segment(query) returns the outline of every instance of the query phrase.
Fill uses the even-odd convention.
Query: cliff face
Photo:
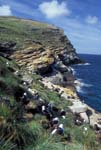
[[[55,63],[55,67],[60,68],[67,68],[62,65],[64,65],[68,66],[68,65],[81,62],[75,51],[74,47],[65,35],[63,30],[54,26],[34,21],[14,18],[5,18],[1,17],[0,19],[0,23],[1,29],[0,27],[1,36],[4,33],[9,32],[9,36],[4,39],[4,40],[8,42],[4,43],[1,37],[0,42],[1,42],[0,47],[0,52],[5,52],[8,54],[10,54],[9,57],[16,60],[18,64],[22,67],[26,67],[29,71],[36,72],[41,73],[39,74],[44,74],[49,72],[52,71],[52,67]],[[4,26],[2,29],[2,25],[4,25]],[[5,32],[2,30],[5,29]]]
[[[24,69],[32,74],[35,73],[39,74],[45,77],[46,76],[48,81],[50,81],[54,84],[59,85],[65,87],[70,86],[74,87],[74,81],[75,79],[72,72],[72,69],[69,67],[71,64],[80,63],[81,61],[76,52],[75,49],[65,34],[63,30],[59,28],[52,25],[47,24],[30,20],[21,19],[13,17],[0,17],[0,31],[1,35],[0,40],[0,55],[9,59],[15,60],[22,70],[23,69]]]
[[[63,64],[67,66],[71,64],[78,63],[80,62],[80,60],[76,53],[74,47],[73,49],[73,45],[70,42],[66,36],[65,36],[63,31],[57,28],[56,29],[48,28],[49,29],[44,29],[39,33],[40,35],[40,39],[35,40],[31,41],[30,40],[25,42],[26,43],[26,47],[24,49],[17,51],[15,51],[11,57],[12,58],[16,59],[16,60],[20,66],[26,66],[27,69],[31,71],[35,71],[36,70],[41,73],[43,72],[44,73],[50,71],[51,67],[54,63],[61,62],[61,66]]]

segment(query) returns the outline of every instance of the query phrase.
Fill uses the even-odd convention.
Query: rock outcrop
[[[11,58],[15,59],[21,67],[26,67],[29,71],[33,72],[37,72],[41,74],[45,74],[52,71],[52,67],[55,63],[55,69],[57,66],[59,70],[60,69],[61,72],[66,72],[66,66],[70,65],[71,64],[80,63],[81,61],[77,54],[76,53],[74,48],[73,47],[73,46],[68,39],[64,34],[63,30],[62,30],[58,28],[46,28],[48,29],[43,29],[38,33],[40,37],[40,39],[35,40],[37,41],[27,40],[25,43],[26,47],[25,45],[24,49],[15,51],[11,56]]]

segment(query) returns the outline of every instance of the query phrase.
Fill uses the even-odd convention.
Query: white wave
[[[84,93],[86,92],[83,91],[83,87],[91,87],[93,85],[84,83],[82,79],[78,79],[74,81],[74,82],[77,92]]]
[[[86,63],[83,65],[92,65],[90,63]]]
[[[73,74],[74,76],[76,73],[76,72],[74,68],[70,67],[69,67]]]
[[[85,93],[82,89],[82,87],[81,87],[77,85],[78,86],[75,86],[78,93]]]
[[[78,79],[74,81],[75,85],[77,85],[83,87],[83,86],[86,87],[91,87],[93,85],[84,83],[82,79]]]
[[[76,64],[79,66],[83,66],[81,65],[85,66],[88,66],[92,64],[88,63],[85,63],[83,64]]]

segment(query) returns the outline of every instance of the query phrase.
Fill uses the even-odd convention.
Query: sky
[[[76,49],[78,53],[100,54],[101,54],[101,0],[0,0],[0,16],[14,16],[36,20],[53,24],[60,27],[64,29],[65,33],[72,43]]]

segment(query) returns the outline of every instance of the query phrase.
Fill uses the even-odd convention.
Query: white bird
[[[42,110],[44,113],[45,109],[45,105],[42,106]]]
[[[26,85],[26,82],[23,82],[23,85]]]
[[[53,136],[57,131],[57,129],[54,129],[51,133]]]
[[[67,116],[62,116],[63,119],[67,118],[65,117]]]
[[[84,118],[83,122],[86,123],[86,120]]]
[[[53,118],[53,121],[59,121],[59,119],[60,118],[57,117]]]
[[[59,128],[63,129],[63,124],[61,124],[60,123]]]
[[[45,102],[44,101],[42,98],[39,98],[39,101]]]
[[[26,96],[27,96],[27,93],[25,91],[23,95]]]
[[[79,120],[76,120],[76,122],[79,122]]]
[[[6,61],[6,65],[9,65],[8,61],[7,63]]]
[[[88,130],[87,127],[84,127],[84,130],[87,131]]]

